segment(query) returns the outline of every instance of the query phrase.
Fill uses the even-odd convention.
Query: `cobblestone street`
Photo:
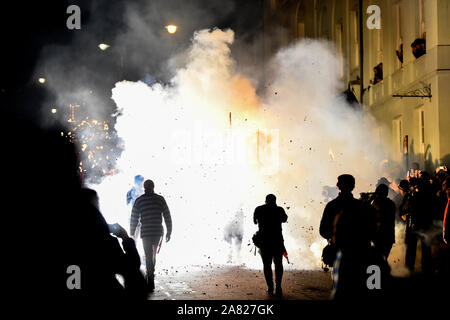
[[[154,293],[148,296],[150,300],[254,300],[277,299],[279,298],[270,298],[266,293],[266,286],[262,270],[256,270],[248,269],[242,266],[207,266],[203,267],[188,267],[175,270],[163,270],[156,274],[155,281],[156,288]],[[325,300],[329,299],[332,284],[330,277],[330,273],[326,273],[322,271],[311,271],[285,270],[283,280],[283,299],[292,300]]]

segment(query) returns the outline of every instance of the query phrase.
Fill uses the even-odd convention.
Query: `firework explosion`
[[[371,137],[374,124],[367,114],[350,108],[345,101],[336,98],[341,84],[338,75],[338,63],[334,51],[325,43],[318,41],[304,41],[280,51],[271,63],[274,72],[271,83],[264,95],[258,95],[252,81],[240,73],[229,52],[234,39],[234,32],[215,29],[196,32],[184,66],[178,70],[169,85],[155,83],[150,86],[142,82],[121,81],[112,89],[112,97],[120,112],[115,127],[124,144],[124,151],[117,164],[121,173],[105,179],[99,186],[93,186],[99,193],[102,211],[108,221],[128,225],[130,209],[125,203],[125,195],[132,179],[138,173],[156,182],[155,190],[165,197],[171,210],[174,223],[173,239],[161,253],[161,264],[172,265],[225,263],[229,252],[228,244],[223,239],[223,233],[237,212],[243,211],[244,248],[242,258],[248,266],[260,267],[260,259],[251,253],[251,236],[256,229],[252,217],[254,208],[263,203],[266,195],[271,192],[278,196],[278,204],[286,209],[289,219],[284,229],[285,242],[293,267],[311,269],[320,268],[320,256],[324,241],[318,234],[317,229],[324,206],[322,193],[324,186],[335,185],[337,176],[343,172],[352,172],[358,181],[357,190],[367,190],[378,174],[375,169],[381,157]]]
[[[104,120],[103,121],[92,119],[87,115],[82,118],[79,116],[80,104],[70,104],[70,117],[67,121],[69,124],[65,132],[61,132],[61,135],[73,142],[78,146],[78,154],[80,161],[79,166],[80,174],[85,184],[95,184],[100,183],[105,176],[114,174],[114,167],[116,159],[120,156],[121,151],[120,140],[117,135],[116,131],[112,127],[110,121]]]

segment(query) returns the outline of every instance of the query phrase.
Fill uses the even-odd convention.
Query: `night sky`
[[[69,1],[60,0],[56,1],[24,2],[2,3],[1,15],[2,51],[0,85],[2,112],[12,112],[33,121],[40,118],[42,107],[55,99],[53,93],[37,82],[35,72],[47,49],[62,46],[67,52],[75,42],[82,43],[87,39],[101,43],[112,43],[116,35],[125,31],[127,27],[124,21],[124,6],[142,6],[149,3],[144,1],[109,1],[103,0],[89,1],[85,0]],[[167,48],[175,50],[187,46],[194,31],[203,28],[232,28],[236,33],[237,38],[261,19],[261,1],[240,1],[236,0],[222,1],[196,0],[198,1],[152,1],[154,12],[153,26],[165,32],[163,26],[182,17],[188,21],[190,8],[201,8],[210,19],[197,19],[186,26],[181,26],[172,48]],[[78,45],[74,54],[64,66],[68,73],[82,66],[88,70],[93,68],[92,63],[96,63],[95,68],[100,68],[105,75],[103,81],[93,78],[92,86],[96,88],[98,94],[104,95],[105,99],[109,99],[110,91],[115,82],[123,79],[132,80],[139,80],[147,73],[153,73],[158,76],[159,65],[164,57],[155,56],[148,59],[145,66],[140,67],[124,58],[123,69],[119,72],[111,66],[117,66],[118,55],[112,50],[106,53],[93,46],[86,46],[81,49]],[[81,9],[81,30],[68,30],[65,22],[69,16],[65,11],[70,4],[77,4]],[[102,54],[104,66],[99,66],[95,59],[79,59],[83,56],[89,57]],[[53,50],[52,55],[57,57],[58,53]],[[160,36],[167,37],[166,33]]]

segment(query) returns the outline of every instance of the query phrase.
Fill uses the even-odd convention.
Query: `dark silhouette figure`
[[[397,178],[397,179],[393,180],[395,181],[396,191],[394,191],[394,195],[392,198],[388,196],[390,199],[394,201],[396,208],[395,223],[401,223],[401,220],[399,212],[401,204],[402,204],[403,200],[404,197],[400,188],[400,184],[404,181],[407,183],[409,183],[405,180],[402,180]]]
[[[101,226],[104,237],[103,242],[108,245],[103,249],[111,255],[109,267],[113,275],[120,275],[123,277],[125,290],[130,298],[146,297],[146,291],[145,280],[140,270],[140,258],[134,240],[129,237],[124,228],[117,224],[112,225],[108,225],[99,210],[99,199],[97,194],[94,190],[86,188],[81,188],[81,195],[82,199],[92,206],[91,210],[91,214],[97,225]],[[118,240],[121,239],[122,247]],[[110,236],[112,233],[115,237]]]
[[[396,54],[401,64],[402,62],[403,64],[403,44],[400,44],[399,49],[400,50],[396,50]]]
[[[361,297],[367,294],[367,290],[366,281],[367,277],[366,270],[371,258],[371,242],[375,236],[375,218],[373,210],[368,204],[360,200],[355,199],[352,194],[355,184],[355,178],[347,173],[338,177],[337,187],[340,191],[338,197],[327,204],[324,210],[319,229],[320,235],[329,241],[332,245],[336,246],[337,252],[336,260],[334,264],[334,278],[332,298],[337,299],[348,297]]]
[[[389,187],[385,184],[379,184],[376,188],[372,205],[376,211],[376,223],[375,246],[382,255],[385,260],[387,260],[393,244],[395,243],[395,219],[396,207],[394,202],[388,198]]]
[[[450,199],[450,187],[447,187],[445,191],[446,191],[447,201],[443,213],[444,214],[443,218],[442,239],[441,252],[441,256],[438,262],[438,271],[440,276],[442,280],[443,287],[449,288],[450,282],[450,272],[449,274],[450,266],[450,236],[449,238],[450,228],[449,223],[450,217],[449,213]]]
[[[139,270],[139,263],[132,256],[133,242],[124,245],[125,253],[116,238],[110,234],[108,227],[96,204],[96,195],[94,191],[82,189],[75,146],[60,134],[61,130],[43,130],[11,114],[4,114],[8,120],[1,128],[2,137],[11,136],[3,145],[10,153],[6,157],[4,180],[10,189],[5,193],[8,200],[16,206],[5,218],[5,225],[20,226],[20,235],[5,234],[6,238],[13,239],[14,246],[5,246],[3,261],[5,280],[2,287],[11,299],[33,296],[33,300],[87,299],[116,299],[133,298],[146,299],[145,281]],[[73,287],[70,277],[74,275],[72,267],[79,270],[79,283]],[[117,281],[116,274],[122,275],[124,279],[124,287]]]
[[[143,187],[144,177],[141,175],[136,175],[134,178],[134,183],[131,189],[127,192],[126,199],[127,205],[129,205],[133,206],[136,199],[144,193]]]
[[[397,193],[391,188],[391,183],[387,178],[383,177],[379,178],[381,179],[378,179],[376,186],[377,187],[382,184],[385,184],[387,187],[388,185],[388,198],[392,200],[396,197]]]
[[[126,197],[126,203],[131,206],[131,209],[133,207],[136,199],[141,196],[144,192],[143,186],[144,178],[142,175],[139,174],[134,177],[133,187],[132,185],[131,189],[127,192]],[[135,234],[136,237],[139,237],[140,231],[140,224],[138,224]],[[131,220],[131,216],[129,216],[129,223]],[[144,261],[141,262],[144,263]]]
[[[170,240],[172,229],[172,222],[170,212],[164,197],[155,193],[154,190],[154,183],[150,180],[146,180],[144,183],[145,194],[136,199],[132,211],[130,226],[130,232],[133,237],[134,235],[139,221],[141,225],[141,236],[145,254],[147,282],[149,291],[153,292],[155,288],[154,281],[154,274],[156,262],[156,255],[161,246],[164,232],[162,224],[163,217],[167,229],[166,242]]]
[[[448,216],[450,200],[450,186],[446,187],[445,188],[445,194],[447,198],[446,204],[445,204],[443,212],[443,239],[445,243],[448,243],[450,241],[449,239],[449,235],[450,231],[449,226],[450,216]],[[448,178],[446,182],[450,181]]]
[[[417,246],[417,242],[420,241],[421,243],[422,256],[421,261],[422,271],[428,274],[432,272],[431,249],[430,243],[431,241],[426,234],[429,229],[432,222],[433,214],[430,209],[432,204],[434,202],[420,178],[411,178],[407,192],[403,203],[400,209],[400,213],[404,222],[406,223],[405,235],[406,253],[405,262],[406,266],[411,272],[415,272],[415,265]]]
[[[372,85],[382,81],[383,79],[383,63],[379,63],[378,65],[373,68],[374,74],[374,79],[370,81]]]
[[[276,286],[275,293],[278,297],[282,295],[282,283],[283,269],[282,258],[285,250],[282,232],[282,223],[287,222],[287,215],[282,207],[277,206],[276,201],[276,196],[270,193],[266,198],[265,204],[256,208],[254,212],[254,223],[259,225],[258,226],[261,237],[260,253],[262,258],[264,269],[264,273],[268,289],[267,291],[269,295],[273,295],[274,285],[273,286],[272,260],[275,266],[275,282]]]
[[[416,59],[420,57],[425,54],[426,54],[426,40],[422,38],[416,38],[411,44],[412,53]]]

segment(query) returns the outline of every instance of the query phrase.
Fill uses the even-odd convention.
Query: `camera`
[[[360,193],[360,200],[362,200],[364,202],[369,202],[369,203],[374,199],[375,193],[373,192],[364,192]]]

